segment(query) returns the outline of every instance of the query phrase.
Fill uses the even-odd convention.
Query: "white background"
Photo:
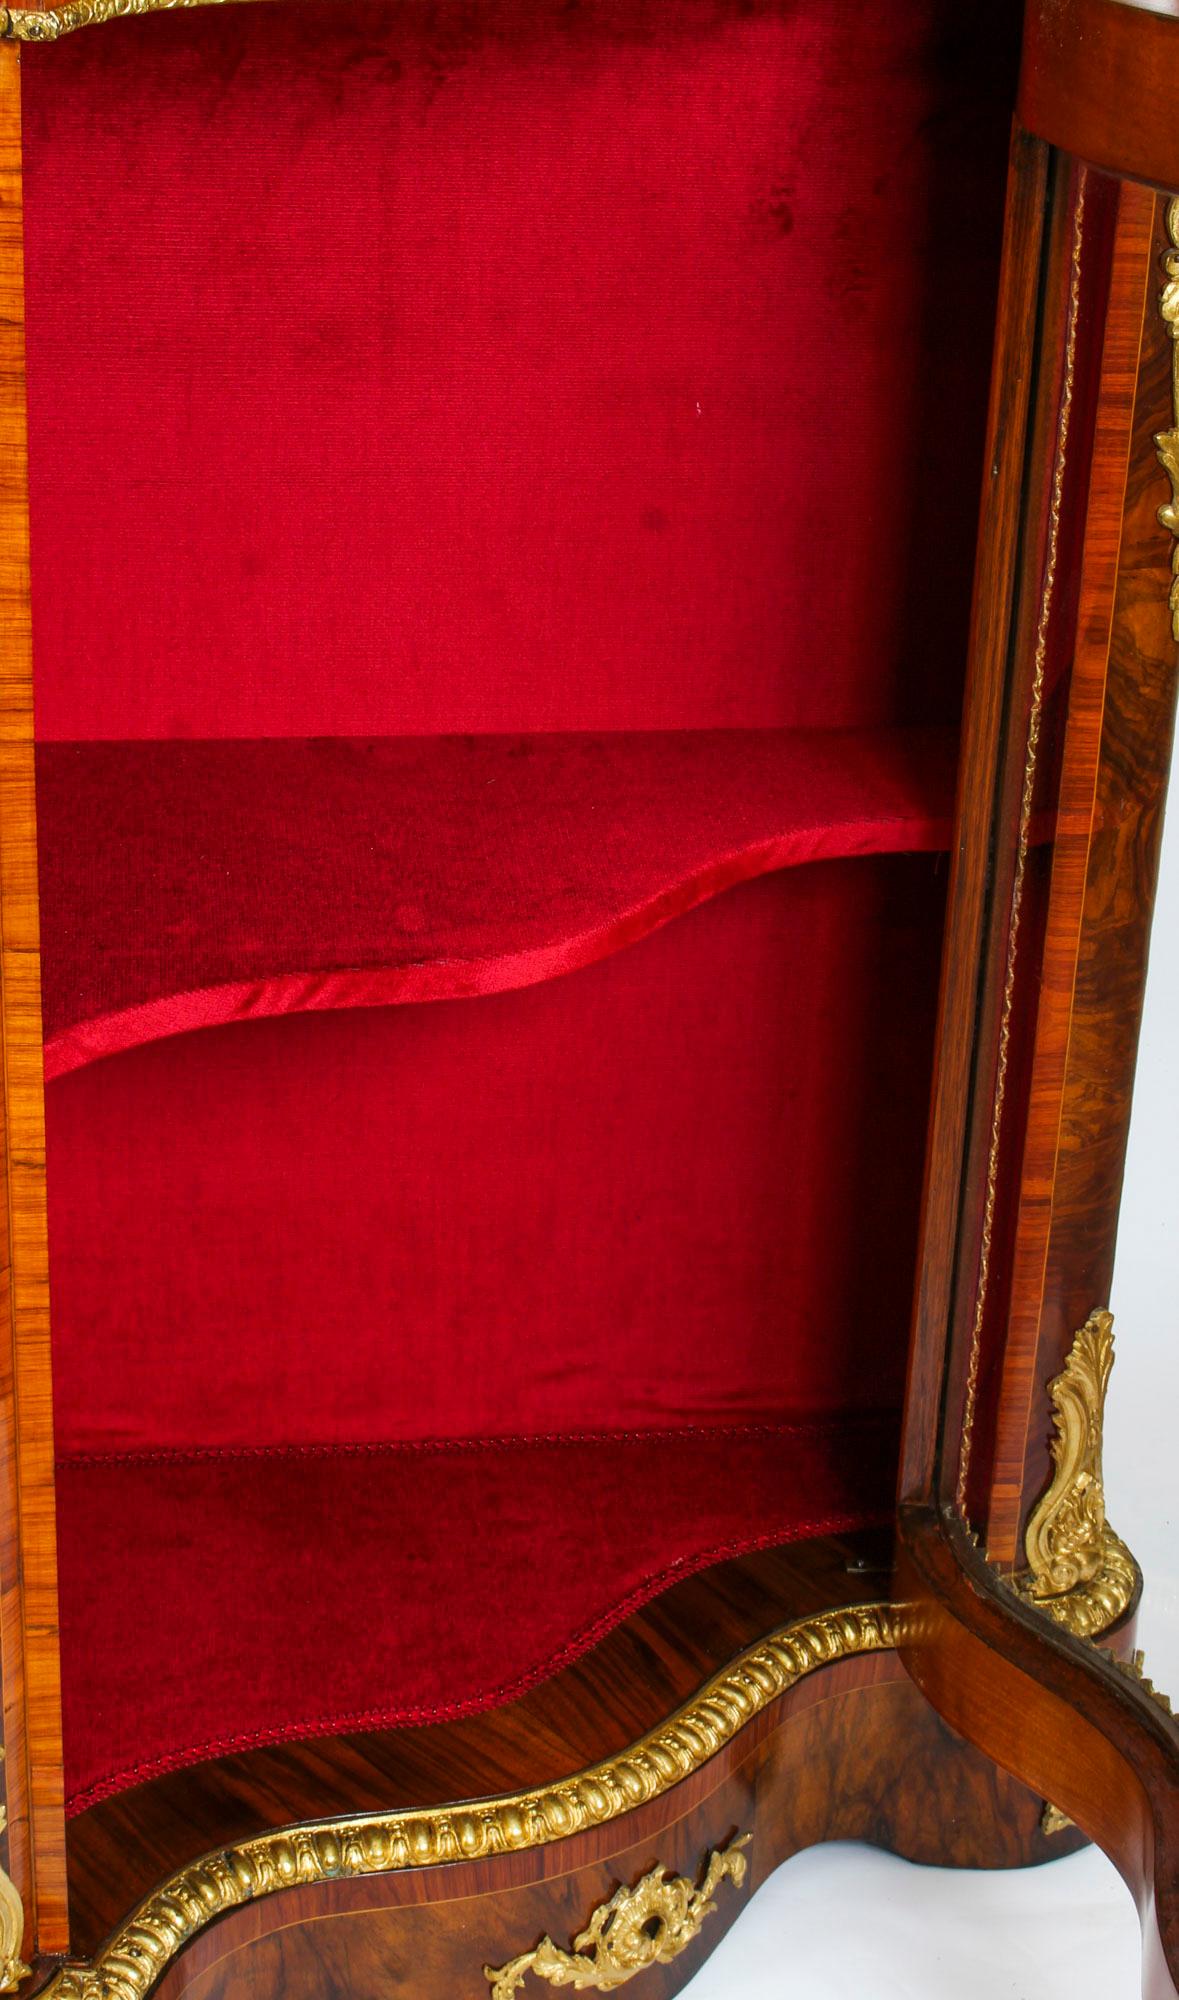
[[[1093,1849],[1040,1868],[991,1874],[921,1869],[867,1848],[845,1845],[810,1850],[788,1862],[766,1883],[685,1994],[694,2000],[899,2000],[1139,2000],[1138,1920],[1127,1892],[1106,1859]],[[1133,1548],[1147,1578],[1139,1635],[1153,1680],[1179,1699],[1179,1552],[1175,1544],[1179,1418],[1179,897],[1179,798],[1167,831],[1153,938],[1113,1299],[1118,1343],[1106,1424],[1106,1486],[1112,1523]]]

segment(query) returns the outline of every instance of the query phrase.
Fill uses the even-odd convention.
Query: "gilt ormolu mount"
[[[1053,1479],[1029,1521],[1025,1545],[1027,1569],[1019,1584],[1029,1600],[1075,1635],[1087,1639],[1120,1624],[1142,1584],[1133,1557],[1106,1520],[1102,1452],[1104,1409],[1114,1356],[1112,1313],[1098,1309],[1078,1333],[1063,1371],[1050,1385],[1054,1414]]]

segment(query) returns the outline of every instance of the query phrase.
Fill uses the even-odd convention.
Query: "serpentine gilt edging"
[[[290,1887],[485,1858],[542,1846],[609,1822],[660,1797],[704,1765],[762,1711],[810,1673],[851,1656],[896,1649],[900,1618],[891,1605],[875,1604],[804,1617],[758,1643],[713,1677],[684,1707],[626,1751],[567,1779],[528,1792],[455,1806],[373,1814],[273,1831],[206,1856],[180,1871],[151,1893],[89,1964],[64,1967],[43,1988],[44,2000],[143,2000],[171,1962],[201,1930],[228,1911]]]
[[[0,7],[0,39],[37,43],[56,41],[82,27],[159,12],[187,10],[195,6],[234,4],[234,0],[66,0],[66,4],[47,9],[14,8]]]

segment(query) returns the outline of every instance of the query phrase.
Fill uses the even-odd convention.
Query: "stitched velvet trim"
[[[153,1039],[255,1016],[479,995],[532,984],[606,957],[728,886],[806,861],[943,848],[949,840],[955,749],[952,732],[917,729],[843,732],[721,731],[526,737],[43,745],[38,753],[46,1077]]]
[[[780,871],[716,897],[632,947],[562,979],[480,1000],[287,1016],[169,1038],[63,1076],[45,1094],[56,1422],[61,1452],[648,1430],[896,1405],[902,1392],[904,1343],[875,1333],[908,1322],[945,871],[938,856],[908,854]]]
[[[586,1651],[616,1623],[677,1579],[732,1554],[885,1521],[891,1502],[897,1417],[872,1418],[526,1442],[385,1450],[96,1456],[58,1466],[67,1802],[71,1816],[102,1797],[187,1763],[272,1741],[444,1720],[510,1700]]]

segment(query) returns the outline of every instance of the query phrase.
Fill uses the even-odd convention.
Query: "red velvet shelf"
[[[704,731],[431,738],[218,740],[42,744],[37,753],[46,1077],[163,1036],[257,1016],[478,995],[532,984],[607,956],[728,886],[789,865],[854,856],[944,849],[951,833],[955,739],[950,730]]]
[[[935,982],[937,896],[898,894],[889,863],[862,871],[854,857],[938,851],[949,842],[955,744],[950,732],[881,730],[47,744],[38,750],[46,1064],[50,1077],[197,1026],[378,1003],[502,994],[479,1008],[414,1008],[411,1019],[287,1020],[151,1049],[76,1077],[48,1098],[67,1793],[72,1811],[166,1769],[254,1743],[431,1720],[496,1704],[546,1676],[679,1576],[730,1554],[887,1520],[895,1477],[899,1341],[862,1360],[849,1331],[872,1317],[904,1324],[925,1090],[890,1128],[890,1174],[858,1231],[856,1258],[830,1255],[830,1220],[857,1210],[864,1155],[847,1093],[894,1092]],[[630,954],[610,955],[741,881],[751,882]],[[873,1084],[845,1060],[871,1016]],[[808,862],[833,862],[827,878],[750,880]],[[510,991],[607,959],[549,994]],[[569,1225],[539,1226],[538,1181]],[[128,1646],[126,1603],[153,1606]]]
[[[68,1811],[182,1764],[265,1742],[442,1719],[506,1701],[575,1658],[632,1610],[680,1577],[733,1553],[884,1522],[891,1511],[897,1418],[890,1414],[821,1423],[482,1441],[433,1446],[159,1453],[66,1460],[58,1470],[58,1502]],[[133,1605],[150,1606],[150,1616],[127,1621]]]

